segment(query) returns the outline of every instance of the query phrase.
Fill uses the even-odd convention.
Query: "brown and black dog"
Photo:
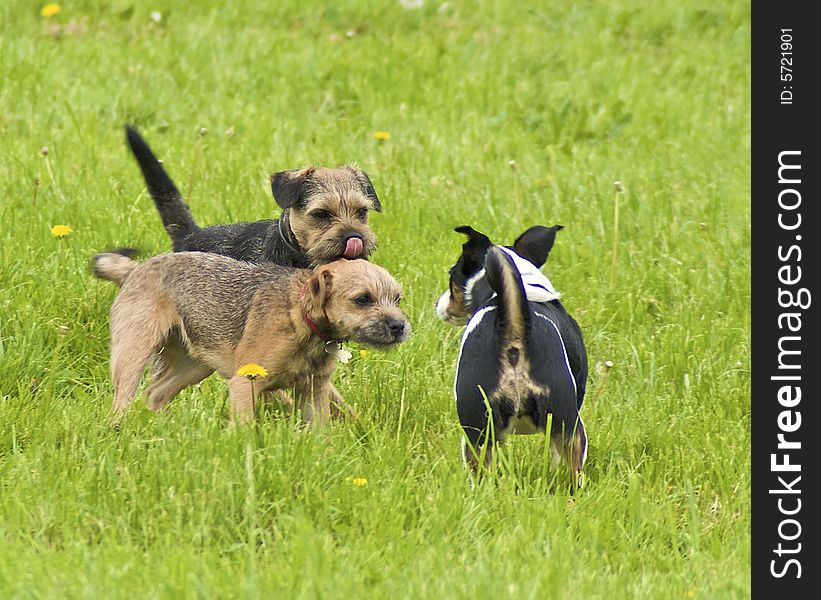
[[[258,395],[279,390],[293,393],[294,402],[306,421],[322,423],[334,412],[350,412],[331,381],[341,340],[351,340],[375,347],[389,347],[406,340],[411,327],[400,308],[401,288],[385,269],[363,260],[340,260],[312,269],[298,269],[269,264],[253,264],[210,253],[184,252],[156,256],[140,264],[130,259],[128,250],[97,254],[93,260],[94,274],[122,286],[110,311],[111,365],[114,389],[113,416],[121,416],[132,402],[144,370],[159,355],[146,396],[149,409],[160,410],[184,388],[198,383],[216,371],[228,381],[233,419],[243,422],[253,419]],[[249,362],[260,366],[268,373],[253,382],[237,372]]]
[[[175,252],[192,251],[215,253],[250,262],[271,262],[285,266],[307,268],[327,263],[343,257],[348,259],[367,258],[376,247],[376,238],[368,223],[369,210],[381,211],[382,207],[368,175],[357,167],[350,165],[337,168],[327,168],[310,166],[276,173],[271,178],[272,193],[282,212],[279,219],[199,227],[178,189],[145,141],[133,127],[126,126],[127,141],[144,177],[148,190],[156,205]]]

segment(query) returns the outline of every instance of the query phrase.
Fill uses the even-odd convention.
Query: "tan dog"
[[[233,418],[242,422],[254,419],[257,396],[267,391],[292,390],[295,404],[307,421],[325,422],[334,407],[344,412],[345,403],[331,382],[340,340],[349,340],[377,347],[389,347],[407,339],[411,327],[398,306],[401,296],[401,286],[382,268],[363,260],[339,260],[312,270],[242,262],[214,254],[189,252],[160,255],[139,264],[128,257],[130,251],[97,254],[93,260],[94,275],[119,283],[122,288],[110,309],[111,363],[114,389],[113,414],[122,415],[131,404],[143,372],[155,356],[161,355],[146,394],[149,409],[157,411],[167,404],[184,388],[197,383],[216,372],[228,381]],[[254,381],[236,374],[239,368],[251,362],[262,366],[268,374]]]

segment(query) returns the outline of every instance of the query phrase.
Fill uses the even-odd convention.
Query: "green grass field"
[[[0,10],[0,598],[738,598],[750,595],[750,97],[750,6],[693,0],[655,2],[428,2],[409,10],[396,1],[314,2],[66,1],[57,15],[45,19],[38,3],[10,0]],[[119,432],[104,424],[110,401],[107,315],[117,287],[90,277],[87,260],[96,251],[130,244],[147,256],[169,250],[169,242],[123,138],[127,121],[139,127],[184,193],[201,225],[277,216],[267,183],[270,172],[309,164],[357,163],[370,174],[385,210],[370,221],[381,243],[373,258],[402,282],[414,336],[397,350],[359,355],[335,372],[337,387],[360,411],[359,421],[305,433],[282,415],[265,410],[257,427],[228,427],[225,384],[214,377],[180,395],[165,414],[154,415],[138,401]],[[432,308],[463,241],[452,229],[466,223],[507,244],[531,224],[565,224],[545,269],[585,333],[592,371],[583,414],[590,440],[585,489],[572,497],[546,463],[543,437],[520,437],[506,446],[503,475],[472,490],[458,454],[460,433],[451,389],[460,331],[438,321]],[[622,181],[614,269],[616,181]],[[66,238],[51,237],[57,223],[73,228]],[[605,374],[593,368],[605,360],[615,365]]]

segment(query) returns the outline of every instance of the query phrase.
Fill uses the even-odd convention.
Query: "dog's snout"
[[[398,337],[402,336],[405,332],[406,325],[404,321],[395,319],[390,319],[392,320],[387,321],[387,325],[391,333],[394,337]]]
[[[438,299],[435,305],[435,310],[437,315],[440,320],[445,321],[449,321],[448,306],[450,302],[450,291],[445,291]]]

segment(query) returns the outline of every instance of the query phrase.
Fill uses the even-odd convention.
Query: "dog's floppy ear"
[[[373,211],[382,212],[382,207],[371,181],[368,175],[364,171],[353,165],[349,165],[347,168],[352,172],[363,189],[365,195],[373,202]]]
[[[330,293],[332,284],[332,273],[327,269],[319,269],[313,274],[309,280],[309,285],[312,301],[312,305],[317,311],[324,312],[326,301]]]
[[[300,169],[296,169],[274,173],[271,178],[271,185],[272,193],[277,203],[281,208],[286,209],[296,206],[304,199],[304,188],[306,183],[314,172],[316,168],[311,166]]]
[[[487,236],[475,230],[469,226],[459,226],[454,231],[467,235],[468,239],[462,246],[462,266],[463,270],[466,274],[470,274],[480,269],[484,264],[485,256],[489,247],[491,246],[491,241]]]
[[[541,267],[546,261],[550,251],[555,241],[556,233],[564,228],[562,225],[555,225],[551,227],[535,226],[530,228],[523,233],[517,238],[512,247],[515,252],[532,263],[537,267]]]

